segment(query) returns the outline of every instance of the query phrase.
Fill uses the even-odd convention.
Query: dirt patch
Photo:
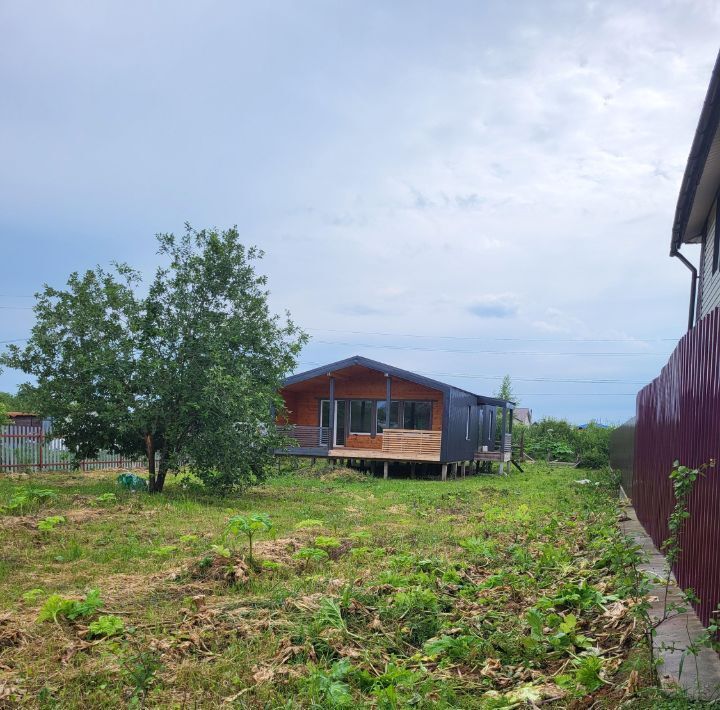
[[[31,515],[11,516],[4,516],[0,517],[0,530],[12,531],[27,530],[37,531],[39,522],[48,517],[54,515],[58,515],[65,518],[65,524],[80,524],[106,516],[113,512],[117,512],[117,509],[111,510],[99,508],[80,508],[71,510],[60,510],[46,509],[39,513]]]
[[[14,615],[9,613],[0,614],[0,650],[12,647],[16,647],[22,644],[25,636],[15,623]]]

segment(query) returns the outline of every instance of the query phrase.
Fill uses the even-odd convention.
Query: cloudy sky
[[[288,309],[313,338],[301,358],[302,369],[359,353],[430,375],[481,393],[494,394],[504,373],[510,373],[522,403],[540,415],[619,422],[634,412],[634,391],[656,375],[685,327],[689,282],[688,270],[667,254],[677,192],[719,43],[720,13],[712,2],[481,2],[472,1],[259,2],[55,2],[42,4],[0,0],[0,237],[2,241],[0,341],[25,338],[32,323],[31,295],[45,283],[61,286],[70,271],[123,259],[149,275],[157,263],[154,233],[180,230],[186,220],[198,227],[237,225],[247,241],[264,247],[274,309]],[[0,390],[13,391],[24,375],[7,370],[0,375]]]

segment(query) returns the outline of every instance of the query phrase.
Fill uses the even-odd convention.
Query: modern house
[[[289,446],[276,450],[276,454],[335,459],[355,459],[384,462],[385,476],[390,462],[422,463],[440,466],[442,478],[446,479],[449,465],[465,467],[470,461],[497,462],[503,467],[511,458],[512,402],[476,394],[420,375],[360,356],[350,358],[294,375],[286,379],[281,391],[286,410],[278,414],[277,423],[290,441]]]

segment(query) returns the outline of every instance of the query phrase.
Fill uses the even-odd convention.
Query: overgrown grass
[[[32,707],[114,707],[127,704],[169,707],[412,707],[508,707],[525,700],[557,707],[616,707],[626,694],[634,638],[625,577],[622,570],[614,483],[609,474],[538,466],[508,477],[480,476],[449,482],[375,479],[349,470],[295,468],[240,496],[216,499],[171,481],[162,495],[123,492],[115,485],[113,473],[76,474],[62,473],[0,479],[0,505],[32,489],[53,490],[28,511],[8,511],[0,519],[4,550],[0,564],[0,606],[0,685],[9,702]],[[240,540],[229,542],[223,534],[230,516],[268,513],[273,529],[255,535],[252,560]],[[74,619],[60,613],[48,617],[47,609],[84,609]],[[84,603],[91,589],[98,589],[102,606]],[[63,517],[49,529],[38,529],[39,522],[54,516]]]

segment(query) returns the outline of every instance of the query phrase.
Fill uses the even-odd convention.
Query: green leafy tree
[[[214,489],[229,489],[261,478],[273,446],[278,445],[271,408],[283,407],[278,391],[284,377],[293,368],[306,336],[288,319],[270,314],[266,277],[255,272],[255,262],[264,255],[259,249],[243,247],[236,229],[196,231],[187,225],[184,235],[158,234],[159,252],[167,262],[158,269],[146,293],[140,293],[140,275],[125,264],[115,265],[112,273],[101,268],[70,276],[65,290],[46,286],[35,303],[36,324],[25,347],[9,346],[0,362],[36,377],[33,397],[44,414],[54,419],[54,435],[62,437],[78,459],[93,457],[102,449],[148,458],[149,491],[161,492],[168,471],[186,467]]]
[[[516,404],[519,404],[519,400],[513,391],[512,382],[510,377],[507,373],[503,378],[501,385],[496,394],[496,397],[502,399],[510,401]]]
[[[32,387],[25,385],[15,394],[5,392],[0,392],[0,410],[4,405],[5,411],[30,412],[35,412],[36,408],[36,404],[32,399]]]

